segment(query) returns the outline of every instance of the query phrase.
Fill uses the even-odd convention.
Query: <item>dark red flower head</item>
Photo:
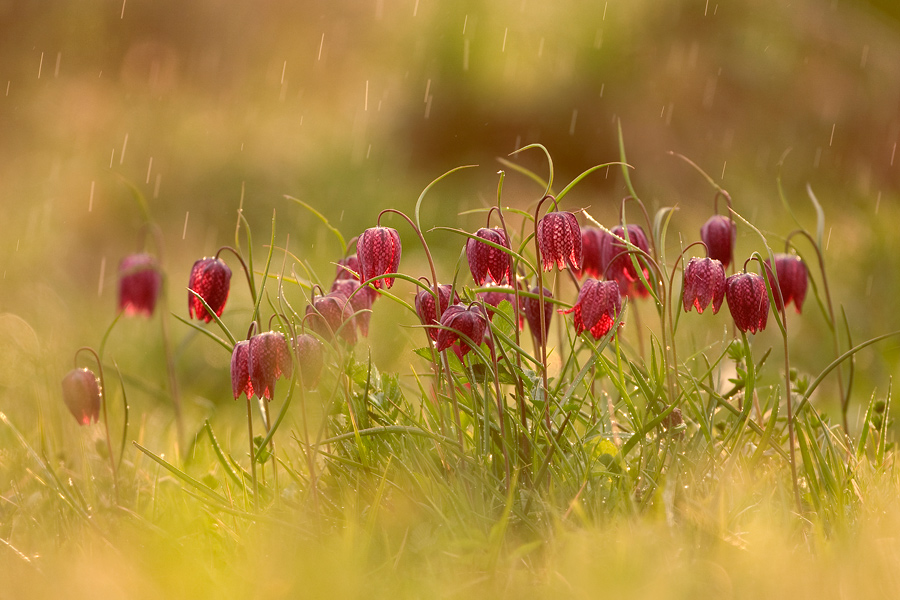
[[[482,343],[487,326],[487,320],[484,314],[477,305],[469,308],[458,304],[448,306],[441,319],[441,325],[450,329],[439,329],[436,348],[440,352],[448,348],[459,339],[461,343],[461,356],[465,355],[471,348],[469,342],[460,338],[460,334],[466,335],[476,346]]]
[[[426,326],[438,325],[438,321],[435,309],[436,305],[434,296],[431,291],[424,289],[420,289],[415,298],[415,309],[421,323]],[[443,313],[451,303],[451,297],[452,286],[449,284],[438,285],[438,294],[440,298],[441,313]],[[439,330],[432,327],[427,327],[427,333],[432,340],[437,341]],[[458,294],[454,293],[452,302],[457,304],[460,300]]]
[[[292,373],[292,360],[290,348],[284,334],[270,331],[250,337],[248,354],[249,364],[249,376],[253,391],[259,397],[269,400],[273,397],[276,379],[283,377],[290,377]]]
[[[625,237],[622,225],[613,228],[610,235],[603,236],[601,240],[601,250],[602,262],[606,264],[606,278],[617,282],[622,293],[630,297],[647,297],[649,292],[643,283],[634,265],[633,257],[641,264],[644,277],[649,281],[649,271],[644,265],[644,258],[629,251],[629,247],[624,243]],[[649,245],[643,229],[637,225],[627,225],[627,241],[641,250],[649,255]]]
[[[484,285],[488,278],[499,284],[508,283],[510,279],[511,267],[511,256],[498,249],[490,246],[473,238],[468,238],[466,245],[466,254],[472,276],[478,285]],[[497,244],[506,248],[510,247],[506,234],[502,228],[481,228],[476,233],[477,237]]]
[[[726,281],[726,298],[728,306],[736,326],[743,332],[756,333],[765,329],[769,310],[769,301],[765,284],[762,276],[754,273],[740,273],[728,277]]]
[[[610,235],[597,227],[585,227],[581,229],[583,255],[582,268],[580,276],[586,275],[593,278],[600,279],[604,277],[606,268],[601,251],[603,237]]]
[[[567,262],[575,270],[581,269],[583,255],[582,248],[582,238],[579,225],[574,215],[570,212],[549,212],[538,222],[537,235],[538,246],[544,270],[550,270],[555,262],[559,269],[564,269]]]
[[[364,281],[374,277],[397,272],[401,255],[401,244],[398,232],[394,229],[385,227],[376,227],[365,230],[359,237],[357,241],[357,253],[360,277]],[[394,278],[389,277],[372,282],[372,287],[389,289],[394,284]]]
[[[374,289],[368,286],[358,292],[360,285],[359,281],[352,279],[339,279],[334,281],[331,288],[331,292],[336,292],[342,294],[349,299],[352,311],[355,315],[354,319],[360,333],[363,337],[367,337],[372,305],[378,294]]]
[[[353,254],[338,261],[335,280],[352,279],[359,280],[358,276],[360,272],[359,262],[356,254]]]
[[[63,399],[68,409],[80,425],[88,425],[92,421],[97,423],[101,406],[101,390],[96,376],[91,370],[84,368],[80,369],[74,369],[65,376],[62,382]]]
[[[708,257],[719,260],[726,269],[733,261],[733,256],[736,234],[736,228],[733,220],[721,215],[712,215],[701,228],[701,239],[708,248]]]
[[[778,285],[774,286],[774,280],[770,275],[769,280],[773,290],[773,296],[776,310],[782,310],[782,299],[785,306],[793,300],[797,313],[801,313],[802,305],[805,299],[808,285],[808,273],[806,265],[799,256],[779,253],[774,255],[775,265],[775,271],[778,281]],[[771,265],[768,258],[765,262],[768,273],[771,273]]]
[[[541,329],[541,321],[540,300],[537,298],[526,297],[524,301],[524,309],[525,317],[528,322],[532,334],[539,344],[543,344],[543,339]],[[543,319],[544,323],[544,331],[549,333],[549,328],[553,312],[553,304],[546,299],[552,298],[551,292],[543,287],[543,295],[545,300],[544,305]],[[536,286],[529,291],[533,294],[539,294],[539,288]]]
[[[314,389],[318,384],[324,362],[323,344],[315,337],[309,334],[304,333],[296,337],[293,344],[294,351],[302,378],[302,382],[305,389],[310,390]]]
[[[249,362],[249,350],[250,342],[247,340],[236,342],[234,347],[231,362],[231,374],[233,395],[236,400],[243,392],[249,400],[253,396],[254,392],[250,377]]]
[[[571,309],[560,311],[565,314],[574,312],[574,323],[577,335],[585,330],[589,330],[596,340],[604,336],[612,329],[621,309],[621,296],[618,284],[614,281],[599,281],[592,279],[586,279],[580,290],[576,303]]]
[[[152,316],[161,285],[161,276],[156,258],[148,254],[135,254],[124,257],[119,265],[119,310],[124,312],[126,316],[139,315]]]
[[[340,335],[348,344],[353,345],[357,342],[355,323],[344,324],[352,320],[354,311],[351,304],[347,299],[347,296],[340,292],[332,292],[323,296],[315,297],[306,309],[310,328],[326,340],[331,340],[336,332],[340,329]]]
[[[713,313],[718,313],[724,298],[725,290],[725,269],[721,262],[715,259],[694,257],[689,262],[684,271],[682,300],[685,313],[689,311],[694,306],[699,314],[706,308],[712,301]]]
[[[222,260],[208,257],[195,261],[190,274],[188,288],[198,294],[214,312],[216,316],[221,316],[229,293],[232,272]],[[212,321],[213,317],[206,308],[200,298],[189,292],[189,316],[208,322]]]

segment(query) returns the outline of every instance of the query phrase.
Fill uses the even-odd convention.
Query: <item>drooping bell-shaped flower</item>
[[[359,237],[357,241],[357,257],[359,264],[359,273],[362,280],[366,281],[373,277],[397,272],[401,255],[401,244],[398,232],[394,229],[385,227],[376,227],[365,230]],[[371,285],[377,289],[388,289],[394,284],[394,278],[388,277],[374,281]]]
[[[354,312],[351,304],[342,292],[332,292],[323,296],[315,297],[306,309],[307,321],[311,329],[327,340],[333,339],[335,333],[339,332],[341,337],[352,346],[357,342],[356,327],[352,320]]]
[[[336,280],[351,279],[359,280],[358,276],[360,272],[359,262],[356,254],[353,254],[341,259],[337,263]]]
[[[808,269],[800,257],[795,255],[778,253],[774,255],[775,265],[775,274],[777,275],[778,285],[773,287],[773,294],[775,309],[781,311],[782,303],[786,306],[793,301],[797,312],[801,313],[808,286]],[[765,262],[767,271],[771,273],[771,263],[767,258]],[[774,279],[770,277],[770,284],[774,284]]]
[[[216,316],[221,316],[229,294],[232,273],[228,266],[220,259],[209,257],[195,261],[190,274],[188,288],[200,296],[213,311]],[[189,291],[188,295],[189,307],[189,316],[208,322],[214,320],[212,316],[197,296]]]
[[[525,317],[528,322],[532,334],[539,344],[543,344],[544,340],[541,329],[541,320],[540,301],[538,298],[526,297],[524,301],[524,309]],[[549,328],[553,312],[553,303],[546,301],[553,296],[548,289],[543,288],[544,305],[543,320],[544,324],[543,328],[545,332],[549,332]],[[536,286],[529,291],[533,294],[539,294],[539,288]]]
[[[621,296],[618,284],[614,281],[599,281],[592,279],[587,279],[582,286],[575,305],[571,309],[559,311],[565,314],[574,312],[574,323],[577,334],[588,329],[596,340],[606,335],[612,328],[621,310]]]
[[[284,335],[278,332],[270,331],[251,337],[249,341],[249,370],[250,380],[256,396],[270,400],[274,395],[275,380],[282,377],[290,377],[292,373],[292,360],[290,348]]]
[[[315,337],[309,334],[304,333],[299,335],[295,338],[293,343],[295,355],[301,376],[304,389],[310,390],[315,389],[318,384],[324,363],[324,353],[322,343]]]
[[[574,213],[559,211],[556,212],[549,212],[539,221],[537,229],[537,240],[543,268],[545,271],[550,270],[555,262],[559,269],[565,269],[567,263],[576,271],[581,269],[583,255],[581,231]]]
[[[682,299],[684,311],[689,312],[693,306],[701,314],[711,302],[714,314],[718,312],[724,299],[725,291],[725,269],[721,262],[715,259],[693,257],[684,269]]]
[[[339,279],[334,281],[330,291],[342,294],[349,300],[352,311],[355,314],[354,319],[360,333],[363,337],[367,337],[372,305],[378,294],[374,289],[368,286],[361,290],[359,281],[352,279]]]
[[[737,327],[743,332],[756,333],[765,329],[769,310],[769,301],[765,283],[762,276],[755,273],[739,273],[726,278],[726,298],[729,310]]]
[[[719,260],[726,269],[733,261],[733,257],[736,234],[736,228],[733,220],[721,215],[712,215],[702,227],[700,232],[701,238],[708,250],[708,257]]]
[[[583,256],[581,271],[580,275],[601,279],[605,276],[606,265],[603,261],[601,249],[603,237],[610,235],[597,227],[585,227],[581,229]]]
[[[466,245],[466,256],[473,278],[478,285],[484,285],[488,278],[498,284],[508,283],[510,279],[511,267],[511,258],[509,254],[473,238],[468,238]],[[507,249],[510,247],[505,231],[501,228],[481,228],[476,233],[477,237],[499,245]]]
[[[71,370],[63,379],[62,384],[63,398],[65,405],[80,425],[87,425],[98,421],[101,404],[101,392],[98,380],[94,372],[86,368]]]
[[[156,258],[148,254],[143,253],[126,256],[120,263],[118,271],[119,275],[119,281],[118,308],[127,316],[139,315],[152,316],[156,303],[161,285],[161,275]]]
[[[233,395],[235,399],[239,398],[242,393],[249,399],[253,396],[254,392],[250,377],[250,366],[249,355],[250,343],[247,339],[236,343],[233,349],[231,364],[231,374]]]
[[[430,290],[420,289],[415,298],[415,306],[416,312],[421,324],[426,326],[427,332],[429,336],[433,341],[437,341],[439,330],[431,326],[438,325],[438,320],[435,309],[436,305],[434,296]],[[441,313],[443,314],[451,303],[451,298],[452,286],[449,284],[443,284],[438,286],[438,294],[440,298]],[[453,296],[452,303],[458,303],[460,300],[459,296],[454,291]]]
[[[470,342],[459,335],[462,334],[468,337],[476,346],[482,343],[487,326],[487,320],[481,309],[476,305],[468,307],[456,304],[448,307],[441,318],[440,324],[448,329],[439,329],[436,350],[442,351],[448,348],[456,341],[460,340],[461,357],[467,354],[471,348]]]
[[[649,293],[635,267],[635,260],[640,265],[644,278],[649,281],[649,271],[644,264],[644,260],[639,254],[635,254],[624,242],[626,238],[625,229],[620,225],[613,228],[610,235],[603,236],[601,240],[601,252],[602,260],[606,265],[606,278],[616,281],[623,295],[631,297],[647,297]],[[627,225],[627,241],[645,253],[649,254],[649,244],[643,229],[637,225]]]

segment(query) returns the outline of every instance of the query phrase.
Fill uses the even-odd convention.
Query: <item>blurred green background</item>
[[[591,165],[617,160],[616,119],[620,119],[636,188],[650,209],[678,205],[669,246],[692,242],[712,210],[713,188],[669,150],[688,156],[730,191],[737,209],[770,236],[773,246],[796,226],[777,197],[778,176],[800,222],[814,232],[816,219],[805,190],[809,183],[826,210],[827,255],[835,301],[845,309],[855,342],[900,327],[895,301],[900,295],[897,223],[900,211],[900,9],[895,1],[737,0],[460,1],[404,0],[257,2],[148,0],[56,2],[0,0],[0,311],[7,344],[0,352],[0,410],[23,410],[19,400],[32,394],[56,404],[55,389],[35,382],[60,380],[77,346],[98,344],[116,309],[115,267],[122,256],[140,249],[142,214],[127,185],[139,188],[162,231],[171,310],[186,316],[184,287],[193,261],[232,241],[241,196],[259,256],[276,210],[278,243],[308,261],[326,285],[341,248],[318,221],[283,195],[298,197],[318,209],[349,238],[372,224],[381,208],[411,210],[422,187],[445,171],[462,164],[480,164],[441,183],[423,205],[423,226],[480,227],[483,218],[456,214],[495,201],[499,157],[532,142],[546,145],[556,164],[558,188]],[[226,354],[173,321],[181,380],[190,381],[187,402],[199,414],[229,397]],[[120,324],[110,339],[109,354],[151,397],[165,388],[157,323],[134,321]],[[815,374],[833,358],[825,322],[810,296],[802,319],[791,314],[797,366]],[[625,187],[616,169],[588,177],[565,202],[568,209],[584,207],[605,223],[614,223]],[[885,389],[898,361],[897,342],[888,341],[859,356],[857,381],[865,401],[873,388]],[[373,318],[372,347],[380,364],[403,369],[394,321],[414,321],[381,301]],[[439,277],[451,278],[462,241],[457,235],[428,234],[440,261]],[[525,208],[542,192],[520,174],[508,173],[503,203]],[[422,254],[407,226],[390,217],[406,244],[402,269],[415,276],[427,273]],[[247,325],[248,295],[236,276],[227,322],[238,330]],[[728,321],[725,313],[691,325],[719,340]],[[737,256],[761,249],[757,235],[740,227]],[[545,175],[543,156],[533,150],[517,160]],[[777,345],[777,331],[766,331],[760,345]]]

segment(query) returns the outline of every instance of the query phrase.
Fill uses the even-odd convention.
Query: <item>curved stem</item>
[[[820,248],[811,235],[803,229],[790,232],[785,241],[786,252],[791,246],[791,238],[798,234],[806,238],[812,246],[816,254],[822,279],[827,309],[833,335],[833,349],[836,357],[840,355],[840,351],[837,324],[833,309],[829,285],[824,262],[824,258]],[[842,369],[837,368],[837,375],[841,402],[842,424],[845,434],[849,436],[848,415],[850,391],[844,389]]]
[[[240,253],[234,248],[230,246],[222,246],[217,251],[215,255],[215,259],[219,259],[220,254],[224,251],[230,251],[238,260],[245,274],[251,294],[251,298],[254,305],[256,304],[256,293],[254,281],[246,263]]]
[[[77,362],[78,354],[83,351],[91,354],[94,358],[97,364],[100,383],[100,390],[107,449],[113,483],[116,502],[118,505],[119,499],[119,493],[117,477],[117,468],[112,449],[107,406],[107,400],[105,383],[102,364],[99,355],[92,347],[84,346],[75,351],[74,359],[77,367]]]

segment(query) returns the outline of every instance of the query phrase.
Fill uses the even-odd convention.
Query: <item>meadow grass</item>
[[[0,423],[3,479],[9,482],[0,505],[4,597],[892,597],[897,591],[898,482],[890,436],[890,382],[881,391],[853,388],[853,358],[894,334],[856,340],[835,311],[827,280],[824,214],[810,189],[815,226],[801,230],[811,295],[801,313],[768,310],[768,337],[740,332],[727,318],[734,301],[718,315],[682,310],[682,272],[696,235],[672,232],[675,211],[642,212],[620,137],[620,161],[628,196],[608,230],[578,207],[579,220],[609,234],[615,225],[642,223],[650,246],[619,240],[616,255],[636,274],[619,309],[578,300],[578,313],[588,331],[608,308],[602,331],[579,333],[566,312],[589,285],[576,268],[544,271],[540,261],[553,249],[538,228],[545,211],[565,210],[568,193],[599,167],[554,188],[552,159],[541,145],[522,150],[544,152],[550,176],[543,177],[507,161],[510,176],[525,176],[538,184],[525,210],[505,205],[501,175],[494,207],[476,211],[510,243],[486,242],[450,220],[423,227],[419,220],[426,193],[458,169],[439,177],[421,193],[410,217],[391,209],[378,217],[404,233],[403,260],[399,251],[359,241],[361,291],[369,284],[381,286],[378,303],[340,313],[336,323],[309,302],[325,295],[332,281],[314,262],[293,253],[276,216],[263,241],[239,210],[234,248],[232,299],[207,325],[190,320],[181,308],[157,305],[152,319],[112,315],[108,329],[92,333],[95,360],[81,353],[76,363],[104,375],[103,424],[78,427],[64,411],[56,370],[47,366],[47,352],[66,352],[57,342],[38,344],[28,324],[12,315],[3,316],[12,347],[6,367],[29,379],[18,391],[30,402],[5,410]],[[294,355],[291,369],[279,369],[272,400],[259,400],[235,380],[236,341],[271,330],[292,346],[299,335],[312,335],[325,363],[316,386],[310,381],[309,357]],[[515,287],[470,281],[462,252],[456,265],[435,263],[426,239],[438,235],[458,235],[460,244],[480,243],[509,259]],[[432,295],[438,282],[460,294],[459,310],[474,321],[431,324],[410,300],[409,291]],[[792,368],[791,357],[806,355],[808,326],[797,327],[818,311],[828,357],[815,373]],[[730,267],[763,273],[764,260],[775,256],[767,236],[741,215],[739,202],[730,214],[739,229],[757,240],[756,251]],[[347,341],[371,318],[370,346],[406,346],[407,369],[381,370],[371,351]],[[341,251],[327,262],[330,268],[353,251],[353,240],[310,205],[296,200],[297,211],[320,224]],[[542,347],[530,326],[518,327],[526,298],[554,313]],[[164,279],[162,298],[189,294],[180,282]],[[275,381],[275,359],[248,358]],[[765,301],[774,303],[780,288],[771,276],[765,279]],[[505,301],[486,307],[485,293],[505,293]],[[711,179],[710,200],[730,195]],[[552,299],[533,292],[546,286]]]

